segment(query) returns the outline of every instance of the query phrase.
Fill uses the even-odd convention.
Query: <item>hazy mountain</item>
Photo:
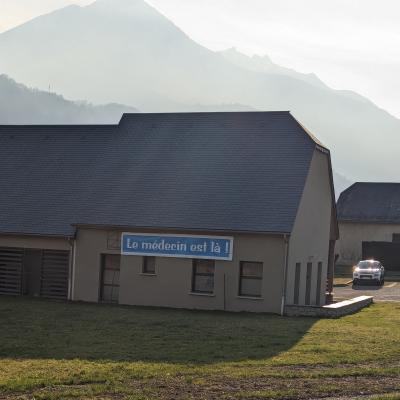
[[[345,189],[346,189],[354,183],[354,181],[352,181],[340,174],[334,171],[333,172],[333,176],[335,187],[335,195],[337,200],[339,196]]]
[[[261,56],[256,55],[249,57],[239,52],[235,48],[231,48],[219,53],[229,61],[238,66],[254,72],[262,72],[266,73],[290,76],[291,77],[305,82],[321,88],[328,88],[315,74],[303,74],[291,69],[280,66],[272,62],[272,60],[266,55],[261,57]]]
[[[211,104],[207,105],[201,104],[183,104],[177,105],[179,111],[188,112],[230,112],[259,111],[255,109],[255,108],[241,104],[237,103],[232,103],[228,104]]]
[[[266,58],[258,57],[246,59],[239,54],[213,52],[197,44],[172,23],[142,0],[100,0],[87,7],[71,6],[38,18],[0,35],[0,70],[29,85],[46,89],[50,84],[53,89],[69,98],[84,98],[97,103],[115,102],[133,105],[144,111],[179,111],[226,108],[234,104],[261,110],[289,110],[325,144],[332,150],[334,165],[351,179],[366,180],[398,180],[399,160],[396,150],[400,144],[400,121],[385,112],[366,99],[352,92],[332,90],[321,82],[315,75],[305,75],[276,65]]]
[[[79,124],[118,123],[121,117],[124,112],[136,112],[137,110],[131,107],[124,106],[117,104],[111,104],[95,106],[85,102],[74,102],[66,100],[61,96],[56,94],[27,88],[4,75],[0,75],[0,124]]]

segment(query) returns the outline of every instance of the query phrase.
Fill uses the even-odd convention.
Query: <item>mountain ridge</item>
[[[274,65],[273,71],[257,70],[237,64],[220,53],[211,51],[193,41],[189,36],[151,6],[141,0],[119,0],[118,12],[111,12],[114,1],[99,0],[88,6],[63,9],[38,18],[0,36],[0,72],[6,73],[18,80],[34,87],[47,88],[49,84],[68,98],[85,98],[94,103],[116,102],[135,106],[144,111],[192,111],[213,105],[226,109],[235,104],[259,110],[289,110],[332,151],[334,165],[353,180],[394,180],[399,166],[396,145],[400,145],[400,121],[361,96],[351,92],[334,90],[316,80],[315,76],[303,74],[301,79],[296,71]],[[372,162],[365,156],[355,157],[355,150],[360,154],[374,154],[377,159],[384,158],[386,163]],[[254,58],[257,63],[267,63],[268,59]],[[128,3],[130,12],[122,12]],[[387,141],[394,145],[386,146]]]
[[[232,47],[225,50],[218,52],[231,62],[243,68],[259,72],[264,72],[275,73],[281,75],[288,75],[311,84],[321,87],[327,88],[327,85],[324,83],[313,73],[306,74],[300,73],[292,69],[284,67],[274,63],[268,55],[261,56],[259,55],[247,56],[240,52],[234,47]]]
[[[17,82],[5,75],[0,75],[0,124],[18,124],[22,125],[31,124],[38,124],[42,125],[55,124],[103,124],[118,123],[123,113],[128,112],[138,112],[135,108],[118,104],[94,105],[83,101],[75,102],[66,99],[62,96],[55,93],[51,93],[29,88],[24,85]]]

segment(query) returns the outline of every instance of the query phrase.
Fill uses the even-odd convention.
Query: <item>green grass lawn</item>
[[[376,304],[356,314],[335,320],[321,320],[310,318],[283,318],[278,316],[242,313],[207,312],[53,302],[20,298],[0,297],[0,399],[251,399],[304,399],[331,396],[356,396],[360,394],[374,394],[383,399],[400,399],[400,362],[400,304]]]

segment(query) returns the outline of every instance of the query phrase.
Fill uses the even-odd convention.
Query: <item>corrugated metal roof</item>
[[[0,126],[0,232],[17,232],[29,234],[67,235],[73,233],[72,223],[88,224],[233,231],[276,232],[291,232],[316,144],[288,112],[241,112],[229,113],[126,114],[117,126]]]
[[[400,183],[378,183],[358,182],[351,186],[341,194],[338,200],[337,209],[339,221],[351,221],[380,223],[400,223]]]

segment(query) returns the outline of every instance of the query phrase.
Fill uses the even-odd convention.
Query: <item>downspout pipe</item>
[[[72,301],[74,300],[75,278],[75,270],[76,248],[76,231],[74,235],[74,236],[69,239],[71,248],[70,255],[69,279],[69,281],[68,300]]]
[[[284,237],[285,248],[284,253],[284,258],[283,279],[282,293],[281,304],[281,310],[280,315],[283,316],[284,314],[286,298],[287,275],[288,271],[289,240],[289,235],[285,234]]]

